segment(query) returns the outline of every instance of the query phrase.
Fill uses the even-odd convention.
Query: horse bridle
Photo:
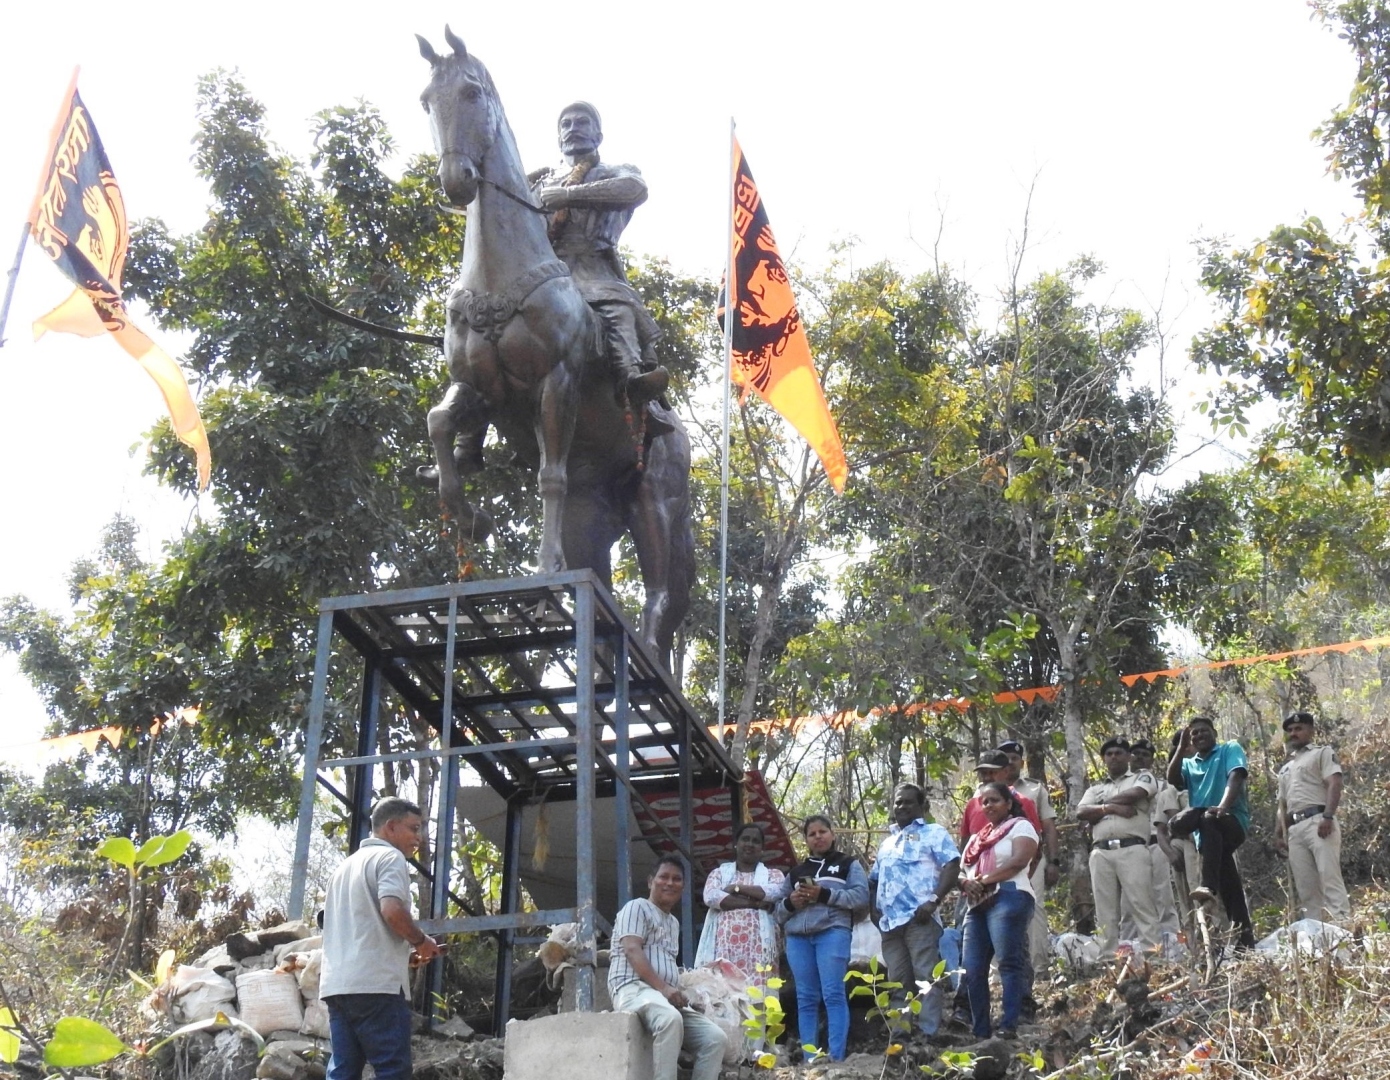
[[[528,210],[546,216],[552,215],[555,211],[536,206],[527,199],[514,193],[507,188],[486,177],[478,176],[478,183],[490,186],[495,190]],[[462,216],[465,212],[449,205],[441,205],[441,209],[453,214]],[[439,194],[445,194],[442,190]]]

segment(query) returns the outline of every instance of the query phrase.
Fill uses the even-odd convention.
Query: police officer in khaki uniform
[[[1155,754],[1153,744],[1148,739],[1139,739],[1131,744],[1131,770],[1136,773],[1147,772],[1153,774],[1158,788],[1158,793],[1150,805],[1151,832],[1148,838],[1148,848],[1152,870],[1152,881],[1159,919],[1159,932],[1176,935],[1180,929],[1175,901],[1172,869],[1167,852],[1163,848],[1158,829],[1160,819],[1166,824],[1165,807],[1170,801],[1171,786],[1152,770]],[[1136,935],[1136,928],[1127,898],[1122,900],[1121,937],[1132,940]]]
[[[1331,746],[1313,745],[1315,718],[1308,711],[1293,712],[1282,721],[1289,757],[1278,773],[1278,798],[1275,849],[1289,858],[1295,890],[1305,917],[1326,921],[1345,919],[1350,916],[1350,905],[1340,866],[1340,831],[1336,818],[1343,787],[1342,769]]]
[[[1108,778],[1087,788],[1078,805],[1078,819],[1092,827],[1092,843],[1089,865],[1095,902],[1096,918],[1104,952],[1113,952],[1118,945],[1122,894],[1128,899],[1140,940],[1146,948],[1156,948],[1159,941],[1157,906],[1152,886],[1152,874],[1148,844],[1152,803],[1159,789],[1152,773],[1131,773],[1129,745],[1124,739],[1110,738],[1101,747]]]

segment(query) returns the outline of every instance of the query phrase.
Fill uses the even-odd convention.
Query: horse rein
[[[486,177],[479,176],[478,180],[480,184],[486,184],[501,194],[528,210],[546,216],[552,215],[555,211],[536,206],[527,199],[514,193],[507,188]],[[450,213],[462,216],[464,212],[452,206],[442,204],[440,208]]]

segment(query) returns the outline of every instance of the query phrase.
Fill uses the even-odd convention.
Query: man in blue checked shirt
[[[925,801],[923,790],[914,784],[902,784],[895,789],[892,802],[893,827],[880,846],[869,878],[871,907],[882,934],[882,946],[890,980],[901,983],[904,989],[894,992],[897,1006],[906,992],[922,993],[918,982],[931,984],[940,956],[940,942],[943,930],[938,912],[944,896],[957,886],[961,855],[946,828],[924,821]],[[923,996],[919,1020],[922,1032],[935,1036],[941,1023],[942,995],[935,986]]]

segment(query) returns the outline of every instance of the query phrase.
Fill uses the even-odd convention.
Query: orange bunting
[[[1119,682],[1131,689],[1141,680],[1151,685],[1159,678],[1175,678],[1191,672],[1280,661],[1293,658],[1338,652],[1344,654],[1357,649],[1372,650],[1390,645],[1390,634],[1371,638],[1289,651],[1200,663],[1179,667],[1118,676]],[[814,714],[792,718],[768,719],[752,722],[749,730],[764,733],[776,729],[797,733],[812,726],[839,728],[860,720],[859,714],[850,710],[829,714]],[[979,703],[1005,705],[1023,703],[1030,706],[1037,701],[1055,702],[1062,690],[1059,684],[1002,691]],[[938,715],[949,710],[964,712],[978,703],[967,697],[906,705],[901,711],[910,716],[924,710]],[[870,709],[865,718],[898,710],[894,707]]]
[[[752,389],[795,428],[817,454],[834,491],[841,494],[847,480],[848,468],[841,440],[824,395],[794,295],[767,216],[766,207],[736,138],[733,145],[731,268],[730,292],[734,317],[729,330],[732,341],[732,380],[743,389],[743,401]],[[728,316],[722,295],[719,312],[721,319]]]

